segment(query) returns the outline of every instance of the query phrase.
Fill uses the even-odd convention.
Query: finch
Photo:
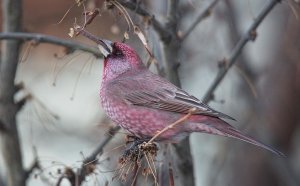
[[[185,91],[171,83],[166,79],[155,74],[148,70],[134,49],[126,44],[119,42],[113,42],[106,40],[97,38],[85,31],[85,36],[95,41],[104,56],[104,67],[100,92],[101,102],[104,109],[108,116],[116,123],[136,137],[143,139],[149,139],[167,126],[175,122],[194,109],[194,111],[190,117],[181,124],[169,129],[157,137],[155,141],[179,141],[192,132],[199,132],[229,137],[241,140],[266,149],[280,156],[284,156],[281,152],[250,137],[243,134],[225,121],[222,119],[234,119],[229,116],[213,109]]]

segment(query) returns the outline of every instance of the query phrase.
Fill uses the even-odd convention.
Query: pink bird
[[[253,144],[266,149],[280,156],[284,156],[282,153],[254,139],[243,134],[222,119],[233,119],[232,117],[217,111],[204,104],[200,100],[174,85],[167,80],[153,73],[147,69],[134,49],[123,43],[110,41],[96,38],[85,31],[84,35],[97,42],[99,48],[105,57],[104,60],[104,68],[100,93],[101,101],[103,107],[107,114],[111,119],[133,135],[142,139],[149,139],[164,128],[173,123],[188,113],[193,108],[197,109],[192,116],[181,124],[164,132],[156,138],[156,141],[179,141],[190,133],[195,132],[200,132],[234,138]]]

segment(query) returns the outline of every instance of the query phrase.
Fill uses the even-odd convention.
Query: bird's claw
[[[126,143],[132,143],[124,152],[122,156],[119,161],[122,165],[123,164],[129,161],[136,162],[138,162],[145,154],[149,154],[155,156],[156,156],[158,149],[157,145],[154,143],[148,143],[148,139],[141,139],[134,136],[128,136],[134,139],[132,140],[134,141],[129,141]]]

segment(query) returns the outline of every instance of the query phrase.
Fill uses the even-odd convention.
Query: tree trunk
[[[1,136],[2,150],[4,158],[4,162],[6,163],[6,170],[7,186],[24,186],[25,184],[24,172],[22,162],[22,158],[17,127],[16,122],[16,115],[19,109],[18,105],[14,104],[14,95],[16,91],[14,84],[15,76],[18,63],[19,53],[20,41],[14,40],[6,41],[2,41],[1,52],[2,52],[0,68],[0,114]],[[22,6],[20,0],[2,0],[3,24],[3,32],[15,32],[21,30],[21,16]]]

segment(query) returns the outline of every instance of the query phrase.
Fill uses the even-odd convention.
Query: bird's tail
[[[257,146],[261,147],[270,151],[277,155],[284,157],[286,156],[281,152],[263,143],[258,141],[251,137],[245,135],[241,132],[226,122],[218,118],[214,118],[208,117],[210,118],[204,117],[203,118],[199,118],[201,121],[198,120],[197,123],[192,123],[192,131],[202,132],[205,133],[219,135],[227,137],[229,137],[241,140]]]

